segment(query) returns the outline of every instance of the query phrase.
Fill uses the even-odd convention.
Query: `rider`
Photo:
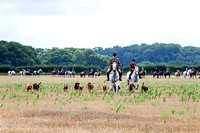
[[[119,73],[119,80],[122,81],[121,79],[122,73],[120,69],[119,70],[120,64],[119,60],[120,59],[116,58],[116,53],[113,53],[113,58],[110,58],[109,63],[109,67],[107,71],[107,81],[109,81],[109,73],[111,72],[112,68],[113,61],[114,62],[116,62],[117,66],[117,70]]]
[[[129,67],[130,69],[131,70],[128,70],[132,72],[129,74],[129,81],[131,78],[131,76],[134,70],[135,70],[136,62],[135,64],[135,59],[132,59],[132,64],[131,62]],[[139,77],[141,80],[141,74],[139,72]]]
[[[158,68],[156,66],[155,71],[155,73],[158,73]]]
[[[91,73],[92,75],[94,71],[92,70],[94,69],[91,69]]]
[[[166,69],[167,73],[169,70],[168,66]]]
[[[162,68],[160,66],[159,71],[160,72],[162,72]]]

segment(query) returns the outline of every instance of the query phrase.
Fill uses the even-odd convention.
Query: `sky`
[[[199,6],[200,2],[199,0],[0,0],[0,40],[11,41],[15,41],[24,45],[28,45],[37,48],[49,48],[56,47],[63,48],[67,47],[84,48],[93,48],[99,46],[105,48],[115,46],[128,46],[134,44],[139,44],[144,43],[148,44],[159,43],[175,43],[184,46],[193,46],[200,47],[200,18],[199,16],[200,10]]]

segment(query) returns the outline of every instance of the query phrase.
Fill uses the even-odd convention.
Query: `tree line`
[[[130,64],[133,57],[136,61],[136,64],[146,65],[151,64],[156,64],[163,63],[177,66],[186,65],[196,65],[200,64],[200,47],[187,46],[183,47],[181,45],[177,44],[153,43],[155,44],[149,45],[148,45],[144,43],[140,45],[136,44],[124,47],[119,46],[115,46],[111,48],[107,48],[103,49],[102,47],[97,47],[93,48],[94,51],[102,55],[105,55],[112,56],[113,52],[117,53],[117,58],[119,58],[120,62],[122,65],[122,67]]]
[[[35,48],[34,48],[30,46],[25,46],[17,42],[14,42],[0,41],[0,53],[1,51],[0,58],[0,66],[5,65],[13,67],[25,66],[46,65],[52,65],[73,66],[77,66],[77,65],[85,67],[92,66],[96,66],[102,69],[104,69],[108,64],[109,57],[105,55],[101,55],[95,52],[91,49],[68,48],[61,49],[55,47],[51,49]]]
[[[1,67],[0,72],[7,70],[6,68],[23,67],[31,67],[36,68],[38,65],[41,66],[48,71],[53,66],[60,66],[68,68],[77,67],[78,71],[85,68],[98,68],[104,71],[108,66],[108,61],[114,52],[117,53],[117,57],[120,61],[122,69],[126,69],[131,62],[132,58],[135,58],[136,64],[140,66],[144,66],[148,68],[154,68],[158,65],[164,65],[165,67],[169,65],[179,67],[186,65],[188,67],[191,65],[199,66],[197,65],[200,64],[200,48],[198,47],[187,46],[183,47],[178,44],[155,43],[151,45],[148,45],[144,43],[140,45],[136,44],[129,46],[124,47],[116,46],[109,48],[96,47],[92,49],[76,48],[57,48],[55,47],[51,49],[45,48],[34,48],[30,46],[26,46],[21,44],[17,42],[8,42],[2,40],[0,43],[0,65]]]

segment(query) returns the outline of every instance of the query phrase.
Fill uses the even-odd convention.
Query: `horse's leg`
[[[119,82],[117,80],[116,85],[116,93],[117,95],[119,90],[118,89]]]
[[[132,82],[133,86],[133,87],[135,91],[135,86],[134,81]]]
[[[114,83],[110,82],[110,87],[112,94],[113,92],[113,84]]]
[[[127,80],[128,86],[129,84],[129,80]]]

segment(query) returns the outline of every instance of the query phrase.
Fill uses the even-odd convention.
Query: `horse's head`
[[[38,72],[41,73],[42,71],[42,69],[39,69]]]
[[[113,62],[112,67],[113,71],[115,72],[117,70],[117,66],[116,62]]]

